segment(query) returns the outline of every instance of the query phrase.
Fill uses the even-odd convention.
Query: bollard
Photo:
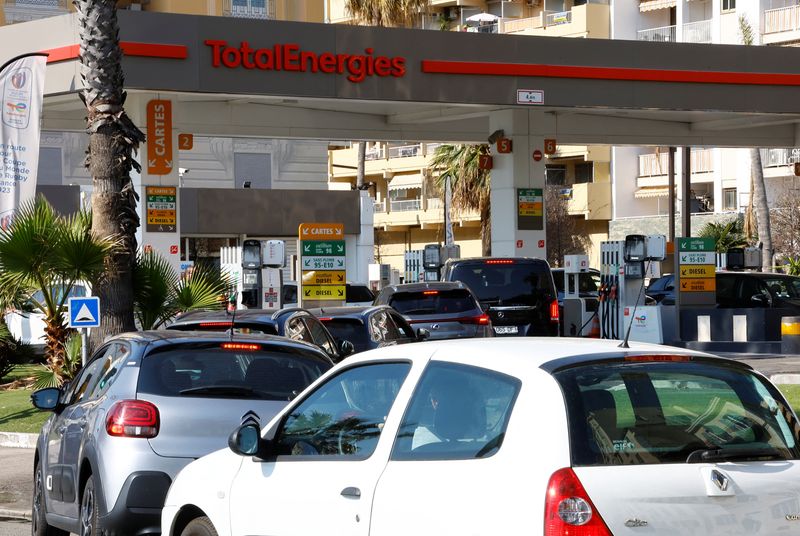
[[[781,329],[782,354],[800,354],[800,316],[791,316],[789,317],[782,317]]]

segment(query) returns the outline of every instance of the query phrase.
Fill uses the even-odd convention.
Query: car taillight
[[[502,264],[513,264],[515,260],[511,259],[493,259],[489,260],[486,260],[485,263],[489,265]]]
[[[438,295],[439,293],[439,291],[435,290],[426,290],[428,291],[423,291],[423,295]]]
[[[646,355],[629,355],[624,357],[624,361],[633,362],[685,362],[692,361],[692,356],[688,355],[659,355],[653,354],[649,355],[645,354]]]
[[[147,401],[135,400],[123,400],[114,404],[109,411],[106,423],[106,431],[110,436],[141,438],[152,438],[157,436],[159,431],[159,412],[155,405]]]
[[[490,321],[488,314],[480,314],[482,315],[467,317],[463,317],[459,319],[459,322],[463,324],[485,325],[489,325]]]
[[[549,536],[613,536],[586,492],[577,476],[571,468],[564,468],[555,472],[550,478],[547,489],[545,508],[544,535]]]
[[[559,305],[557,300],[553,300],[550,305],[550,322],[556,323],[560,321],[560,316]]]
[[[332,317],[318,317],[318,321],[319,320],[324,323],[325,322],[330,322],[332,319]]]

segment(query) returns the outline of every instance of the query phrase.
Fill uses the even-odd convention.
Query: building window
[[[593,162],[586,162],[586,163],[575,164],[575,184],[585,183],[589,183],[593,182]]]
[[[563,165],[546,165],[546,184],[551,185],[564,185],[566,182],[566,167]]]
[[[737,192],[736,188],[724,188],[722,194],[723,192],[723,210],[728,211],[732,211],[737,210]]]
[[[734,11],[735,9],[736,0],[722,0],[722,12],[730,11]]]

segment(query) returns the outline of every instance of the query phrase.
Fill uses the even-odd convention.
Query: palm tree
[[[743,222],[738,217],[726,222],[708,222],[699,231],[699,237],[709,237],[715,239],[716,249],[717,253],[725,253],[731,248],[745,247],[749,244],[743,229]]]
[[[751,170],[751,187],[750,200],[745,218],[748,237],[752,235],[752,225],[753,213],[755,212],[758,236],[762,246],[762,271],[769,272],[773,271],[773,251],[769,209],[760,151],[759,148],[750,148]],[[739,16],[739,25],[742,36],[743,45],[752,45],[754,41],[752,28],[744,14]]]
[[[92,331],[93,341],[100,341],[109,335],[134,329],[132,273],[136,250],[135,232],[140,223],[136,208],[138,197],[133,188],[130,176],[131,169],[142,170],[132,157],[145,135],[137,128],[126,114],[124,108],[126,94],[123,90],[124,77],[121,66],[122,56],[119,41],[119,29],[116,12],[116,0],[73,0],[77,8],[81,40],[80,48],[81,74],[84,84],[81,98],[87,108],[87,129],[89,136],[86,164],[93,179],[92,208],[92,232],[96,237],[119,236],[120,246],[106,261],[105,271],[92,281],[94,294],[100,297],[103,308],[100,328]]]
[[[345,9],[355,24],[384,27],[390,26],[395,27],[409,27],[413,26],[417,15],[426,11],[431,0],[345,0]],[[365,176],[366,142],[362,141],[358,143],[358,157],[356,181],[357,190],[364,190]]]
[[[33,310],[41,312],[45,316],[46,356],[49,368],[60,378],[64,367],[65,343],[71,331],[65,324],[65,307],[74,285],[79,282],[96,280],[103,272],[107,260],[119,245],[112,237],[99,238],[92,230],[92,216],[84,211],[69,217],[58,215],[50,204],[40,197],[33,202],[23,206],[8,229],[0,232],[0,295],[17,295],[15,299],[29,304]]]
[[[446,179],[450,177],[452,193],[452,207],[457,212],[478,212],[481,220],[481,227],[480,234],[482,246],[482,255],[487,256],[491,255],[491,215],[490,192],[490,171],[479,167],[479,156],[489,154],[489,146],[485,144],[478,145],[450,144],[443,144],[436,148],[431,161],[431,168],[438,173],[436,179],[439,190],[443,192]]]
[[[224,297],[233,284],[232,279],[219,273],[219,271],[207,265],[198,265],[184,278],[179,277],[169,262],[155,252],[139,253],[133,273],[133,278],[135,301],[135,314],[142,330],[156,329],[171,320],[180,313],[198,309],[222,309],[225,305]]]

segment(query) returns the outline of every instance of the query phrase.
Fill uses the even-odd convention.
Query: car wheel
[[[214,527],[211,521],[208,517],[203,516],[194,519],[188,523],[181,533],[181,536],[217,536],[217,532]]]
[[[34,488],[32,499],[32,518],[31,522],[32,532],[32,536],[69,536],[67,531],[48,525],[46,518],[46,509],[44,489],[44,481],[43,472],[40,461],[36,462]]]
[[[89,475],[83,490],[81,501],[79,518],[80,522],[80,536],[95,536],[99,534],[98,521],[99,513],[98,513],[96,492],[95,488],[93,475]]]

